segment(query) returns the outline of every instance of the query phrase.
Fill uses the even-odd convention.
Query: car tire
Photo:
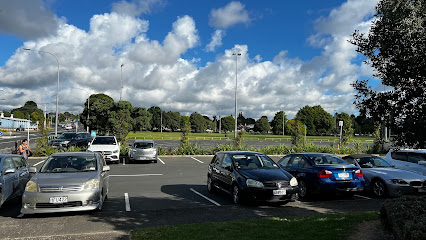
[[[207,179],[207,188],[208,192],[213,193],[215,191],[212,180],[210,176],[208,176]]]
[[[234,184],[232,188],[232,198],[234,203],[236,204],[240,204],[242,201],[241,197],[240,188],[239,189],[238,185]]]
[[[104,198],[103,189],[100,194],[100,199],[98,207],[96,209],[97,213],[98,212],[102,211],[104,200]]]
[[[386,196],[387,195],[387,191],[385,183],[381,180],[376,179],[371,182],[371,192],[374,197],[382,198]]]
[[[299,191],[298,195],[300,199],[307,199],[309,195],[306,183],[304,180],[298,180],[299,190]]]

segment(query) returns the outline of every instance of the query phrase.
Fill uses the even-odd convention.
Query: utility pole
[[[120,102],[122,99],[122,91],[123,87],[122,78],[122,68],[124,65],[125,64],[121,64],[121,81],[120,96]]]

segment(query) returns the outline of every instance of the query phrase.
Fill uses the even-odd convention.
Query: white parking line
[[[205,163],[193,157],[190,157],[193,159],[201,163]]]
[[[125,200],[126,210],[128,212],[130,212],[131,211],[129,199],[128,193],[124,193]]]
[[[357,195],[353,195],[357,197],[366,199],[371,200],[371,198],[363,196]]]
[[[123,167],[125,164],[125,158],[123,158]]]
[[[192,188],[190,188],[190,190],[200,196],[209,201],[217,206],[221,206],[222,205],[213,200],[198,192]]]
[[[46,160],[43,160],[33,165],[34,167],[44,162]]]
[[[161,159],[157,157],[158,160],[163,164],[165,164]]]
[[[164,174],[136,174],[134,175],[108,175],[111,177],[131,177],[146,176],[161,176]]]

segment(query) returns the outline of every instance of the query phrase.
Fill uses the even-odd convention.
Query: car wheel
[[[239,187],[236,185],[234,185],[233,188],[232,193],[233,201],[236,205],[237,204],[241,203],[241,195]]]
[[[374,180],[371,184],[371,190],[372,194],[376,197],[382,197],[386,196],[387,192],[386,187],[383,181],[379,180]]]
[[[299,184],[298,182],[299,188],[299,197],[302,199],[306,199],[308,196],[308,192],[306,184],[304,180],[299,180]]]
[[[209,193],[210,191],[210,193],[214,192],[215,189],[214,188],[211,177],[209,175],[207,178],[207,189]]]
[[[98,208],[97,206],[96,211],[101,211],[103,206],[104,198],[103,189],[100,194],[100,198]]]

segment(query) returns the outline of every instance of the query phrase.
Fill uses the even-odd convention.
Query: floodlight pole
[[[237,116],[237,88],[238,84],[237,77],[237,70],[238,56],[241,56],[241,53],[233,53],[232,55],[236,56],[235,57],[236,62],[235,75],[236,82],[235,85],[235,122],[234,139],[238,138],[237,137]]]

